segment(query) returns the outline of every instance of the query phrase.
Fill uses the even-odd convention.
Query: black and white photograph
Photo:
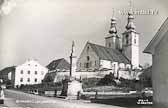
[[[168,0],[0,0],[0,108],[168,108]]]

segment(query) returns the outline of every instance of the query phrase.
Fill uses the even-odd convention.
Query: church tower
[[[120,42],[118,34],[117,36],[116,22],[116,18],[114,17],[112,17],[111,22],[111,26],[109,32],[109,36],[107,37],[105,37],[105,43],[106,41],[105,46],[109,48],[118,49],[119,51],[120,47]]]
[[[139,33],[137,33],[135,29],[136,27],[133,22],[134,18],[132,9],[130,9],[130,11],[128,13],[128,17],[127,21],[126,30],[122,35],[122,52],[130,61],[134,69],[139,67]]]

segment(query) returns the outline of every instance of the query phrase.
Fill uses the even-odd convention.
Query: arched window
[[[87,53],[89,50],[89,45],[87,48]]]
[[[134,44],[138,43],[136,41],[136,35],[134,38]]]
[[[91,60],[90,59],[89,55],[88,57],[87,55],[87,61]]]
[[[129,44],[129,35],[126,35],[126,44]]]

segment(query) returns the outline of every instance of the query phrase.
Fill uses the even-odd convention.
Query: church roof
[[[90,45],[94,51],[100,58],[100,59],[113,61],[117,62],[130,64],[130,62],[127,57],[124,56],[120,51],[110,48],[105,47],[100,45],[98,45],[88,42],[89,45],[90,43]]]

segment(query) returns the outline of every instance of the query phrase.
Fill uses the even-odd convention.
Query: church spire
[[[130,0],[130,8],[128,14],[128,21],[126,27],[127,30],[135,30],[136,26],[135,26],[133,21],[134,19],[133,13],[133,9],[132,0]]]
[[[106,46],[106,47],[119,50],[120,48],[120,38],[117,34],[116,22],[116,18],[114,16],[114,8],[113,10],[113,14],[111,19],[111,23],[109,32],[109,36],[107,37],[105,37],[106,43],[105,42]]]
[[[116,36],[117,32],[116,25],[116,18],[114,16],[115,13],[114,12],[115,12],[113,8],[113,13],[111,20],[111,26],[109,32],[109,33]]]
[[[128,21],[126,26],[126,30],[123,34],[122,39],[122,53],[130,60],[133,67],[131,68],[139,68],[139,33],[136,32],[135,29],[136,28],[133,21],[134,20],[133,11],[132,1],[130,1],[130,8],[128,14]]]
[[[116,19],[117,18],[113,17],[111,19],[111,26],[109,32],[110,34],[115,35],[117,34],[116,23]]]

